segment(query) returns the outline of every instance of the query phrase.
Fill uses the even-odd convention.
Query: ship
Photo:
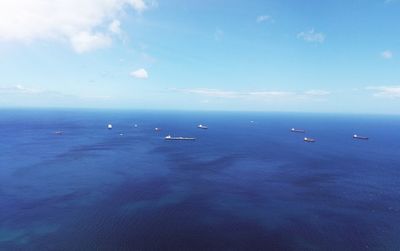
[[[354,134],[353,137],[353,139],[355,139],[368,140],[370,138],[363,136],[359,136],[361,135]]]
[[[156,127],[155,130],[156,131],[161,131],[161,128]]]
[[[316,142],[316,140],[312,138],[304,137],[304,141],[306,142],[310,142],[311,143]]]
[[[163,139],[168,140],[195,140],[195,138],[191,137],[174,137],[170,135],[168,135]]]
[[[112,124],[108,124],[107,127],[108,129],[112,129],[113,125],[112,127]]]
[[[291,132],[300,133],[305,133],[305,130],[301,129],[291,128]]]
[[[202,129],[208,129],[208,126],[200,124],[200,125],[197,126],[197,128]]]

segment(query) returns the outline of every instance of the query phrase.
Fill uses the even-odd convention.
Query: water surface
[[[367,116],[259,113],[106,111],[50,110],[1,110],[0,115],[0,250],[400,250],[400,118],[393,116]],[[162,139],[167,134],[196,137],[197,141],[181,141],[167,142]],[[306,135],[316,139],[316,143],[303,143],[304,134],[289,133],[291,127],[307,129]],[[352,140],[353,133],[371,137],[368,141]],[[208,131],[195,128],[199,123],[209,125]],[[107,123],[113,123],[113,130],[106,130]],[[65,131],[63,135],[54,135],[57,130]],[[155,127],[163,128],[160,132],[153,131]]]

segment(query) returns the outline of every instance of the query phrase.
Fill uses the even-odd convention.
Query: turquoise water
[[[365,116],[262,113],[183,112],[52,110],[1,110],[0,118],[0,250],[400,250],[400,118],[393,116]],[[316,139],[316,143],[303,143],[304,134],[290,133],[292,127],[307,129],[306,135]],[[163,136],[169,135],[196,137],[196,141],[164,141]],[[353,133],[371,137],[368,141],[352,140]],[[209,125],[208,131],[195,128],[199,123]],[[113,130],[106,130],[107,123],[113,123]],[[63,135],[54,135],[57,130],[65,131]],[[160,132],[154,132],[155,127],[163,128]]]

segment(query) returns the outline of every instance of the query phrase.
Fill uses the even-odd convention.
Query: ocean
[[[279,250],[400,250],[400,116],[230,112],[128,111],[19,109],[2,109],[0,113],[0,250]],[[196,137],[196,141],[166,141],[162,138],[169,134],[176,136]],[[352,140],[354,133],[367,136],[369,140]],[[292,127],[306,129],[306,134],[289,132]],[[316,139],[315,143],[303,142],[304,135]],[[196,129],[197,124],[208,124],[209,130]],[[107,130],[107,123],[112,123],[113,129]],[[60,136],[54,131],[64,131]]]

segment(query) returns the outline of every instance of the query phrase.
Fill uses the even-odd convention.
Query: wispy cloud
[[[44,90],[29,88],[25,87],[21,85],[16,85],[12,86],[0,86],[0,94],[36,94],[44,92],[42,91]]]
[[[389,59],[393,58],[394,55],[392,51],[388,50],[386,50],[380,53],[381,57],[385,59]]]
[[[130,75],[135,78],[142,79],[147,79],[149,77],[148,72],[144,69],[142,68],[131,72]]]
[[[304,95],[308,96],[319,97],[323,97],[328,96],[332,93],[331,92],[324,90],[309,90],[304,92]]]
[[[257,98],[269,99],[274,98],[281,98],[292,97],[296,95],[297,94],[293,92],[281,91],[251,91],[253,92],[243,93],[244,97]]]
[[[377,97],[390,98],[400,98],[400,86],[377,86],[375,87],[367,87],[366,89],[373,92],[373,96]]]
[[[323,43],[324,42],[326,38],[325,34],[321,33],[322,32],[317,32],[313,29],[309,29],[311,30],[305,31],[298,33],[297,38],[301,39],[307,42],[319,43]]]
[[[203,96],[213,97],[220,98],[235,98],[239,97],[239,93],[231,91],[220,90],[216,89],[200,88],[195,88],[191,89],[172,89],[174,90],[185,93],[191,94],[195,94]]]
[[[193,94],[208,97],[230,99],[238,99],[236,98],[245,99],[262,99],[266,100],[285,99],[293,98],[302,99],[309,99],[321,98],[329,96],[331,93],[327,91],[323,90],[310,90],[302,92],[284,91],[266,91],[262,90],[250,91],[235,91],[215,89],[201,88],[196,88],[192,89],[173,89],[173,90],[188,94]]]
[[[214,40],[217,41],[221,41],[223,39],[224,35],[223,29],[222,31],[220,28],[216,28],[214,32]]]
[[[113,39],[113,34],[117,34],[121,32],[119,19],[123,14],[124,10],[129,9],[133,9],[139,14],[153,5],[144,0],[68,0],[46,1],[6,0],[0,2],[0,41],[20,42],[27,43],[38,40],[51,40],[55,41],[68,42],[76,52],[81,53],[110,46]]]
[[[257,23],[268,22],[274,22],[273,18],[271,16],[267,15],[261,15],[257,17],[256,20]]]
[[[147,54],[149,53],[143,52],[140,55],[141,59],[146,62],[152,64],[157,62],[157,58],[153,57],[154,56]]]

